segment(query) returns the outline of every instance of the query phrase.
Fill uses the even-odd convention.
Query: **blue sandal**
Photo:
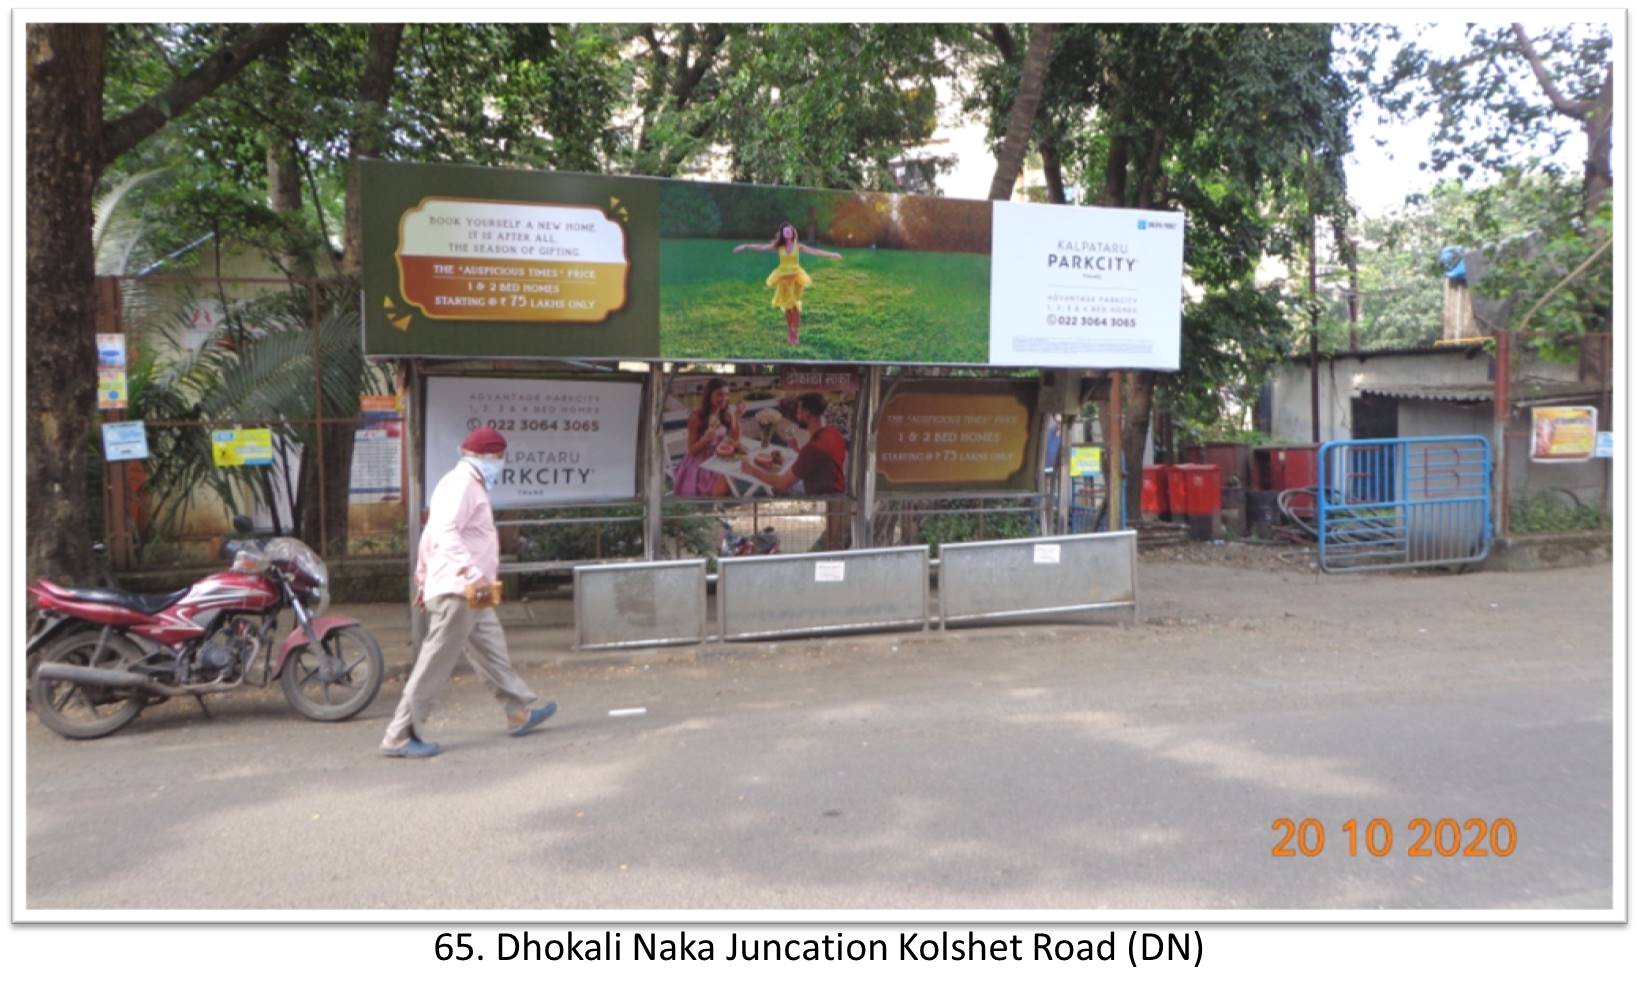
[[[521,723],[509,731],[510,736],[522,736],[548,719],[556,712],[557,706],[555,702],[548,702],[543,706],[533,709]]]
[[[419,759],[430,758],[440,753],[440,748],[437,743],[421,741],[413,737],[401,745],[392,749],[384,746],[380,748],[382,754],[389,757]]]

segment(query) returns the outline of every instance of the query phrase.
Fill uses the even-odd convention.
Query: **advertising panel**
[[[1094,367],[1170,370],[1178,368],[1184,223],[1181,213],[965,200],[888,194],[370,161],[364,164],[365,349],[370,356],[413,356]]]
[[[98,406],[99,410],[123,409],[127,407],[129,394],[125,367],[103,367],[98,369],[98,384],[97,388]]]
[[[1179,362],[1183,220],[1181,213],[1077,208],[995,201],[989,355],[992,364],[1177,370]]]
[[[884,401],[876,442],[878,485],[884,489],[1030,490],[1036,486],[1031,459],[1037,383],[1033,382],[983,381],[972,382],[924,381],[899,385]]]
[[[105,458],[108,462],[131,460],[149,460],[150,454],[145,428],[145,422],[141,421],[103,423],[102,430]]]
[[[1532,430],[1531,459],[1535,462],[1578,462],[1594,458],[1597,439],[1597,409],[1589,406],[1545,406],[1532,408]]]
[[[403,430],[403,420],[397,396],[391,395],[363,395],[361,399],[359,425],[354,434],[354,445],[349,494],[349,504],[369,504],[397,502],[401,500]]]
[[[673,377],[665,403],[663,425],[667,494],[679,498],[710,498],[845,495],[860,378],[852,371],[791,368],[776,374]]]
[[[266,428],[216,430],[212,432],[212,453],[215,466],[220,467],[255,466],[270,466],[273,462],[273,446],[271,429]]]
[[[487,425],[502,433],[508,444],[504,469],[489,499],[495,509],[634,499],[637,494],[638,433],[643,407],[641,382],[472,377],[432,377],[427,380],[426,400],[425,501],[443,475],[457,464],[461,442],[471,430]]]

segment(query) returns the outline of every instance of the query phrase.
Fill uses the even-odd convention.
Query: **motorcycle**
[[[749,535],[736,534],[727,520],[718,519],[723,534],[719,544],[718,558],[754,555],[771,555],[780,553],[780,540],[773,526],[764,527],[760,532]]]
[[[170,594],[143,595],[114,588],[84,589],[63,587],[41,578],[29,588],[39,615],[27,646],[30,702],[44,725],[66,738],[89,739],[110,735],[133,721],[145,706],[180,696],[195,696],[204,708],[203,695],[226,692],[242,686],[265,687],[277,679],[290,706],[308,719],[331,722],[349,719],[371,704],[383,681],[384,661],[379,642],[355,619],[325,613],[330,600],[328,570],[319,555],[297,539],[281,536],[265,540],[237,539],[226,544],[233,565]],[[273,643],[282,609],[292,610],[296,625],[275,652]],[[250,520],[236,515],[234,525],[241,537],[251,532]]]

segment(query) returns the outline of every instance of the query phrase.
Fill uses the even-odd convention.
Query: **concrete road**
[[[561,703],[560,715],[527,739],[505,738],[498,709],[470,674],[456,681],[431,731],[447,753],[425,763],[383,759],[374,750],[402,684],[391,680],[362,719],[334,726],[299,720],[273,691],[214,699],[209,721],[189,702],[153,708],[121,734],[96,742],[70,743],[27,720],[27,895],[30,909],[385,908],[620,909],[1607,908],[1612,900],[1611,572],[1607,566],[1525,574],[1330,577],[1185,564],[1144,564],[1140,624],[1066,623],[612,654],[563,654],[570,634],[537,621],[563,617],[563,606],[510,606],[512,644],[528,681]],[[1452,857],[1409,857],[1415,819],[1511,819],[1518,833],[1511,857]],[[1272,857],[1277,818],[1321,820],[1328,836],[1320,856]],[[1388,820],[1396,835],[1389,857],[1349,856],[1343,821]],[[402,608],[364,608],[395,663],[405,663]],[[642,718],[609,718],[609,709],[642,706]]]

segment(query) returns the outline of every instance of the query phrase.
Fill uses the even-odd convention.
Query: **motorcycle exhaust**
[[[69,682],[82,685],[113,688],[138,689],[148,694],[164,697],[173,697],[174,692],[138,674],[55,662],[42,662],[35,671],[36,675],[44,680]]]

